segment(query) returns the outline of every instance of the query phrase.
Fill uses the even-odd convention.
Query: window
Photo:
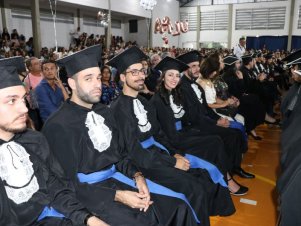
[[[299,17],[298,22],[298,29],[301,29],[301,5],[299,6],[298,15],[299,16],[298,19]]]
[[[200,21],[201,21],[200,26],[200,30],[227,30],[228,28],[228,10],[218,10],[220,11],[201,12]]]
[[[184,22],[186,20],[188,21],[188,25],[189,31],[196,31],[197,23],[197,14],[196,12],[192,13],[180,12],[180,21]]]
[[[32,20],[31,11],[29,8],[24,8],[12,7],[11,14],[13,19],[14,18],[28,19]],[[74,24],[74,17],[72,13],[58,12],[57,10],[56,17],[56,22],[59,23],[65,23]],[[42,9],[40,11],[40,20],[45,21],[53,21],[53,18],[50,10]]]
[[[275,7],[271,8],[264,8],[242,9],[237,9],[236,12],[236,20],[235,29],[238,30],[246,30],[275,29],[284,29],[285,23],[285,21],[286,7]]]

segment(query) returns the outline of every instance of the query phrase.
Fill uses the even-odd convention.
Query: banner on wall
[[[177,36],[181,34],[181,33],[185,33],[188,32],[189,28],[189,25],[187,20],[183,21],[185,22],[177,21],[173,25],[169,17],[167,16],[166,16],[161,20],[160,18],[156,18],[154,25],[154,32],[155,34],[159,33],[162,34],[163,46],[168,48],[169,47],[168,42],[169,42],[168,38],[168,34],[170,34],[173,36]]]

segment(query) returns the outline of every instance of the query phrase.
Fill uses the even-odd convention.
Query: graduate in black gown
[[[243,136],[240,131],[229,128],[229,120],[222,118],[213,111],[207,104],[203,88],[194,81],[200,76],[199,70],[200,72],[199,62],[200,54],[196,51],[192,51],[178,57],[178,59],[189,65],[189,69],[185,71],[181,79],[180,87],[183,99],[183,106],[187,115],[183,121],[183,127],[191,127],[199,130],[199,133],[203,135],[218,135],[223,140],[225,149],[232,165],[233,166],[231,172],[245,178],[254,178],[254,175],[245,171],[240,167],[242,159],[242,154],[248,150]]]
[[[180,73],[189,68],[189,66],[180,61],[177,60],[170,57],[165,57],[156,67],[156,69],[162,71],[162,73],[157,90],[151,101],[156,111],[158,120],[162,129],[167,136],[169,140],[173,145],[187,153],[197,156],[214,164],[221,170],[228,181],[228,186],[232,195],[243,195],[247,193],[248,189],[243,186],[239,186],[228,173],[232,168],[230,161],[224,149],[224,144],[221,138],[216,135],[211,135],[205,136],[200,134],[198,130],[191,128],[182,128],[182,122],[186,116],[185,111],[182,106],[181,93],[178,85],[180,81]]]
[[[301,224],[300,210],[301,206],[300,205],[301,201],[300,197],[301,182],[301,167],[300,163],[301,159],[301,137],[300,132],[301,126],[301,99],[299,96],[296,100],[295,104],[291,105],[293,107],[288,111],[291,111],[289,118],[289,122],[290,122],[282,133],[281,138],[281,166],[282,172],[277,182],[277,186],[280,196],[281,225],[286,226],[284,225],[297,226]]]
[[[293,84],[283,98],[281,105],[282,121],[282,129],[283,131],[288,127],[291,122],[291,118],[293,118],[293,116],[291,115],[293,111],[292,111],[295,106],[296,102],[300,95],[300,82],[300,75],[298,72],[301,68],[301,50],[299,50],[289,55],[285,58],[284,57],[283,61],[286,62],[286,66],[288,67],[289,73],[293,81]]]
[[[68,82],[73,92],[71,99],[64,103],[59,110],[47,120],[43,128],[43,132],[48,140],[54,154],[63,167],[66,176],[74,183],[77,197],[81,201],[103,219],[111,225],[197,225],[191,211],[184,201],[166,196],[151,194],[144,178],[141,172],[126,155],[123,138],[119,133],[111,110],[106,106],[99,103],[101,92],[101,76],[97,58],[101,49],[99,45],[91,47],[59,60],[57,64],[65,66],[69,77]],[[131,178],[135,178],[135,183]]]
[[[108,64],[117,68],[122,72],[120,77],[124,84],[123,89],[123,93],[112,105],[114,112],[115,118],[125,138],[126,146],[132,159],[139,164],[139,166],[143,173],[148,176],[153,180],[178,192],[184,193],[190,202],[201,222],[201,225],[209,225],[209,215],[230,215],[235,211],[228,189],[218,184],[214,184],[208,177],[208,173],[204,170],[198,169],[190,169],[190,164],[186,158],[184,158],[185,150],[180,150],[171,143],[161,129],[156,118],[156,114],[155,110],[147,100],[139,95],[139,90],[143,88],[145,76],[142,65],[140,62],[144,57],[144,53],[136,47],[132,47],[109,61]],[[157,159],[162,158],[169,160],[165,163]]]
[[[26,129],[26,123],[28,110],[25,104],[26,91],[18,76],[18,69],[25,69],[23,56],[9,59],[0,60],[0,68],[1,72],[0,79],[0,184],[0,225],[5,226],[36,226],[40,225],[49,226],[57,225],[66,226],[79,225],[83,226],[88,224],[92,226],[109,226],[98,218],[91,216],[91,212],[75,198],[75,194],[70,183],[67,181],[59,179],[59,175],[62,175],[62,169],[50,153],[48,144],[45,137],[40,133],[32,130]]]
[[[261,73],[257,75],[253,69],[255,64],[256,64],[255,59],[256,54],[250,54],[248,55],[244,55],[242,58],[242,63],[243,63],[240,69],[243,75],[243,77],[245,88],[247,93],[251,93],[257,95],[265,106],[265,110],[268,115],[269,120],[266,120],[266,123],[271,124],[276,124],[279,122],[275,122],[271,123],[270,121],[273,121],[272,117],[274,116],[273,108],[274,106],[275,101],[277,97],[277,89],[275,84],[274,81],[268,79],[270,79],[266,73]]]
[[[300,53],[293,54],[286,60],[291,60],[288,64],[292,73],[292,78],[294,79],[294,83],[288,92],[282,103],[281,109],[284,117],[283,124],[283,130],[281,136],[281,166],[282,172],[277,182],[277,186],[280,196],[280,203],[281,225],[288,225],[295,226],[300,225],[301,221],[300,212],[298,211],[301,207],[300,205],[301,201],[300,196],[301,182],[301,167],[300,163],[301,159],[301,137],[300,133],[301,123],[301,101],[300,94],[301,72],[296,65],[298,64],[299,56],[295,56]]]
[[[257,95],[247,93],[244,83],[243,76],[239,70],[240,66],[240,61],[237,57],[233,56],[228,56],[224,58],[225,67],[221,79],[227,84],[227,88],[222,91],[222,96],[226,98],[232,95],[239,99],[238,113],[245,117],[245,125],[247,133],[251,135],[255,140],[261,140],[262,138],[257,135],[255,129],[256,127],[264,122],[265,118],[265,113],[266,115],[265,109],[262,103]]]

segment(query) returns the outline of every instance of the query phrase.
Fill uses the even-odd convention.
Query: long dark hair
[[[203,78],[205,79],[209,79],[209,77],[213,72],[217,72],[217,74],[219,73],[220,65],[220,60],[219,62],[220,54],[218,52],[214,52],[216,53],[211,54],[204,60],[200,66],[200,72]]]
[[[164,84],[164,78],[166,74],[166,71],[164,71],[161,75],[159,79],[158,85],[157,87],[157,91],[159,95],[163,100],[163,102],[167,105],[171,104],[170,103],[169,97],[170,93],[172,96],[173,94],[174,102],[176,105],[181,105],[181,95],[180,88],[179,84],[173,89],[170,91],[167,89],[166,88]]]

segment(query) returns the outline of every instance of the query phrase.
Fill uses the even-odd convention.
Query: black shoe
[[[238,167],[238,168],[233,169],[232,173],[237,175],[243,178],[250,179],[256,178],[255,177],[255,175],[247,172],[242,169],[243,168]]]
[[[241,196],[246,195],[249,189],[247,187],[243,186],[236,181],[231,177],[232,178],[228,179],[228,181],[233,180],[240,188],[235,192],[234,192],[229,189],[231,195],[237,196]]]
[[[248,135],[250,135],[253,139],[258,140],[262,140],[262,137],[258,136],[256,136],[253,134],[249,132]]]

